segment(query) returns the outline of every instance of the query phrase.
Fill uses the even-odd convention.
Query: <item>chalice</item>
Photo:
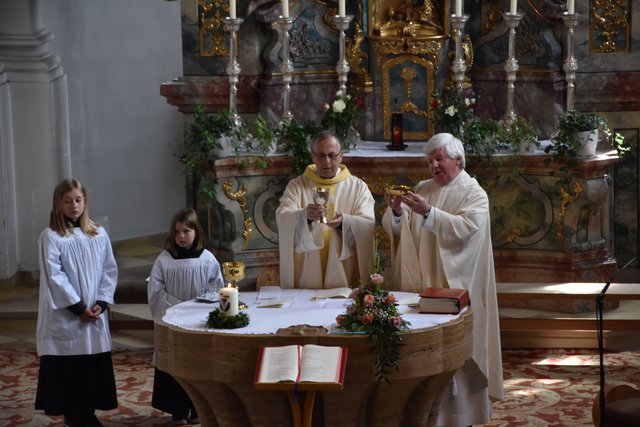
[[[223,275],[232,287],[238,288],[237,282],[245,278],[245,266],[243,262],[237,261],[222,262]],[[248,305],[240,301],[239,302],[239,309],[243,310],[248,308]]]
[[[315,187],[313,190],[313,198],[315,203],[322,205],[326,208],[329,196],[329,189],[325,187]],[[323,214],[321,219],[317,219],[317,222],[327,224],[328,221],[325,215]]]

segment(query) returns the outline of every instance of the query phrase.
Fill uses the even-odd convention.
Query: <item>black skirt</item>
[[[43,410],[48,415],[93,414],[95,409],[106,410],[114,409],[118,407],[114,373],[111,352],[106,352],[93,355],[41,356],[35,402],[35,410]]]
[[[182,387],[171,375],[155,368],[154,373],[154,381],[152,397],[152,407],[171,414],[176,418],[183,418],[194,417],[196,413],[194,406],[185,390]]]

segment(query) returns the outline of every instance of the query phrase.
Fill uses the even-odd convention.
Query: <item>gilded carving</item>
[[[601,52],[605,53],[620,52],[629,52],[630,24],[630,4],[629,0],[593,0],[590,14],[589,43],[589,48],[591,52]]]
[[[228,15],[228,2],[219,0],[198,0],[199,34],[199,50],[200,56],[206,57],[219,56],[229,56],[229,52],[227,46],[227,38],[225,33],[222,13]]]
[[[417,1],[397,0],[369,1],[368,19],[369,23],[369,35],[394,38],[401,37],[430,38],[443,36],[448,37],[448,14],[449,2],[445,0],[421,0]]]
[[[556,236],[559,241],[564,242],[564,235],[563,231],[564,217],[566,213],[568,205],[574,201],[579,197],[583,190],[579,181],[575,181],[572,187],[573,195],[567,190],[563,187],[559,188],[562,200],[558,215],[558,219],[556,221]]]
[[[484,19],[483,27],[483,31],[485,35],[490,33],[493,28],[500,22],[502,21],[503,8],[502,7],[502,0],[494,0],[489,10]]]
[[[243,235],[244,241],[242,249],[246,249],[247,246],[252,234],[252,221],[250,217],[246,217],[249,210],[247,202],[245,198],[247,191],[247,186],[243,184],[239,191],[234,192],[230,191],[233,184],[229,181],[225,181],[222,186],[223,191],[227,198],[238,203],[242,211],[245,216],[244,223],[244,230]]]
[[[357,74],[361,74],[367,76],[368,72],[363,65],[367,63],[367,53],[362,50],[362,45],[365,39],[364,33],[359,22],[355,22],[355,33],[352,39],[347,39],[346,46],[346,56],[352,73]]]
[[[402,55],[386,61],[382,66],[383,113],[383,127],[384,137],[388,139],[391,135],[390,122],[392,110],[391,89],[391,70],[402,65],[399,75],[404,81],[404,97],[397,112],[410,113],[423,120],[424,126],[422,131],[418,130],[413,131],[405,129],[404,134],[406,139],[424,139],[433,134],[433,125],[429,117],[429,109],[433,84],[434,64],[426,59],[410,55]],[[413,88],[414,84],[420,89],[424,89],[423,94],[416,97],[423,101],[424,108],[418,107],[414,100]],[[419,78],[415,68],[421,69],[424,75]],[[408,64],[416,64],[412,67]]]
[[[438,57],[442,47],[442,40],[422,40],[405,38],[399,39],[392,39],[372,38],[370,41],[376,54],[376,62],[379,67],[388,55],[397,55],[406,54],[426,56],[429,61],[437,68],[439,63]]]

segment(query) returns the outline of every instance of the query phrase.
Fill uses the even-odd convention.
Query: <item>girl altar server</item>
[[[40,286],[36,339],[40,364],[35,403],[35,410],[43,410],[48,415],[64,415],[65,426],[102,426],[94,413],[95,409],[110,410],[117,407],[115,379],[111,355],[111,339],[106,308],[113,303],[117,280],[117,269],[110,240],[105,229],[89,219],[87,192],[80,182],[74,179],[65,179],[55,187],[49,225],[41,234],[39,240]]]
[[[206,237],[194,209],[182,209],[173,216],[168,236],[165,243],[165,249],[157,258],[152,269],[148,285],[148,299],[152,317],[160,316],[170,307],[181,302],[189,300],[211,291],[218,291],[223,284],[223,278],[220,265],[214,255],[205,248]],[[174,378],[155,368],[152,407],[172,414],[174,424],[179,425],[199,423],[197,411],[187,394]]]

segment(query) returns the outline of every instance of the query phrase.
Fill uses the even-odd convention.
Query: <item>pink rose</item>
[[[355,300],[360,294],[361,290],[360,288],[356,288],[352,290],[349,296],[350,299]]]
[[[381,274],[375,273],[373,274],[371,274],[370,277],[371,282],[375,284],[379,284],[384,282],[384,278]]]
[[[338,315],[336,318],[336,323],[339,325],[343,325],[346,320],[346,317],[343,315]]]
[[[375,298],[373,295],[369,294],[364,297],[363,301],[365,305],[369,306],[373,304],[375,300]]]
[[[363,315],[361,320],[364,325],[369,325],[373,323],[374,318],[373,316],[369,314],[364,314],[366,315]]]
[[[392,294],[388,294],[385,300],[385,303],[388,305],[393,305],[396,300],[395,296]]]
[[[400,327],[402,322],[402,318],[399,316],[394,316],[389,319],[390,323],[395,327],[398,328]]]
[[[328,103],[324,103],[322,106],[322,110],[325,112],[326,112],[330,109],[330,105]]]

